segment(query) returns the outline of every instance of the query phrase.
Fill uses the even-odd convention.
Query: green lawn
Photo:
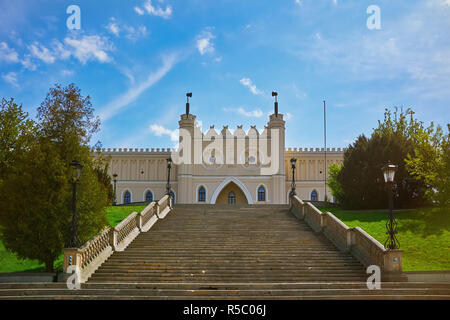
[[[403,251],[403,271],[409,271],[432,270],[450,270],[450,212],[437,209],[417,209],[415,210],[404,210],[394,211],[394,215],[398,224],[398,239],[400,243],[400,247]],[[323,212],[328,211],[332,213],[350,227],[360,227],[384,245],[386,238],[386,222],[388,218],[388,210],[348,211],[337,208],[320,208]]]
[[[0,273],[11,272],[45,272],[45,264],[40,264],[37,260],[33,260],[27,259],[23,260],[19,259],[16,255],[7,251],[4,247],[2,242],[0,242]],[[118,206],[116,207],[109,207],[106,209],[108,222],[111,226],[115,226],[127,216],[134,211],[139,212],[143,210],[146,206]],[[62,254],[55,263],[55,270],[62,270],[63,258]]]
[[[134,212],[140,212],[147,206],[112,206],[107,208],[107,217],[108,221],[111,226],[115,226],[119,223],[131,213]]]

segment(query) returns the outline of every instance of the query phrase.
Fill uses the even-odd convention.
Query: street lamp
[[[167,194],[170,198],[171,185],[170,184],[170,172],[172,164],[172,160],[170,157],[166,159],[167,161],[168,176],[167,177],[167,184],[166,186]]]
[[[389,221],[387,221],[386,225],[388,237],[384,245],[388,250],[394,250],[399,248],[400,246],[398,239],[396,238],[397,230],[397,223],[393,215],[393,191],[394,179],[398,166],[393,164],[389,161],[386,165],[382,167],[382,170],[388,191],[389,213]]]
[[[77,184],[79,181],[81,175],[81,171],[83,167],[77,160],[73,160],[70,165],[72,169],[72,184],[73,188],[72,201],[72,228],[71,247],[75,248],[76,247],[78,246],[77,227],[77,209],[76,205],[77,193]]]
[[[116,194],[116,186],[118,175],[119,174],[115,173],[113,174],[114,190],[114,203],[113,203],[115,207],[117,205]]]
[[[290,160],[292,171],[292,177],[291,190],[289,196],[291,197],[295,195],[296,195],[296,190],[295,192],[296,187],[295,182],[295,173],[296,163],[297,159],[295,158],[291,158]]]

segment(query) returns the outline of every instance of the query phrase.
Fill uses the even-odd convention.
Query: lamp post
[[[292,181],[291,186],[290,197],[296,195],[296,190],[295,192],[296,187],[295,182],[295,173],[296,163],[297,159],[295,158],[291,158],[290,160],[292,171]]]
[[[119,174],[115,173],[113,174],[114,190],[114,201],[113,205],[115,206],[117,205],[116,192],[116,186],[118,175]]]
[[[170,157],[166,159],[167,161],[168,176],[167,177],[167,186],[166,184],[167,196],[168,194],[170,198],[171,185],[170,184],[170,172],[172,163],[172,159]]]
[[[74,247],[73,248],[77,247],[79,243],[77,235],[77,209],[76,205],[77,195],[77,184],[79,181],[81,175],[81,171],[83,167],[77,160],[73,160],[70,165],[72,169],[72,185],[73,189],[72,200],[72,226],[71,247]]]
[[[382,170],[388,193],[389,211],[389,221],[387,221],[386,225],[388,237],[384,245],[386,249],[391,250],[399,249],[400,245],[398,239],[396,238],[397,230],[397,223],[393,215],[393,191],[394,179],[398,166],[393,164],[389,161],[385,166],[383,166]]]

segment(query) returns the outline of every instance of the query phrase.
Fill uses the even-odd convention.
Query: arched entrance
[[[217,188],[212,196],[211,200],[211,204],[253,204],[253,199],[252,201],[251,195],[244,184],[236,178],[230,177],[223,181]]]

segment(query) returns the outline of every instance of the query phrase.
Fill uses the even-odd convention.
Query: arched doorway
[[[212,196],[210,203],[213,204],[228,204],[229,202],[233,202],[236,204],[253,204],[253,200],[250,193],[246,187],[239,179],[232,177],[228,177],[217,187]],[[235,200],[228,200],[233,198]],[[233,193],[230,195],[231,191]]]
[[[247,198],[246,197],[244,193],[234,182],[231,182],[225,186],[219,194],[216,200],[216,204],[231,204],[229,205],[238,204],[248,204]]]

